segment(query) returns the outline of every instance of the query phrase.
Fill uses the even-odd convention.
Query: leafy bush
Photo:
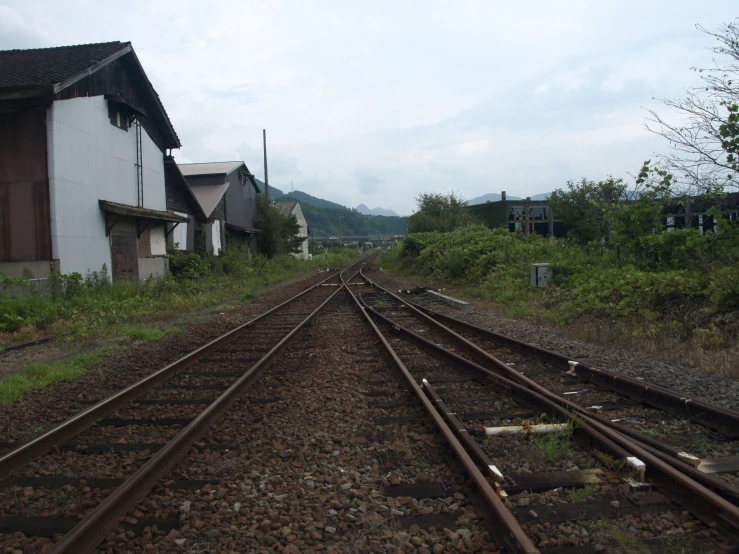
[[[211,270],[207,261],[206,257],[193,253],[181,251],[174,251],[169,258],[169,265],[171,273],[175,278],[184,279],[201,279],[207,276]]]
[[[475,215],[467,209],[465,200],[460,196],[452,192],[447,194],[429,193],[423,193],[416,198],[418,210],[408,218],[408,233],[413,233],[437,231],[446,232],[472,224],[476,221]]]

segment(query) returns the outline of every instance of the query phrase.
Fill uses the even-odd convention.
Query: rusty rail
[[[270,365],[298,334],[346,285],[342,284],[332,294],[282,339],[266,354],[240,377],[201,413],[131,476],[105,499],[102,503],[77,524],[52,550],[53,554],[64,553],[92,552],[115,527],[120,519],[142,499],[149,493],[159,479],[174,467],[196,441],[205,434],[216,421],[237,402],[249,384],[263,370]]]
[[[463,347],[470,349],[492,361],[499,370],[498,374],[508,375],[514,380],[532,389],[540,392],[569,410],[582,414],[593,426],[609,428],[616,432],[621,441],[626,440],[679,471],[731,502],[739,505],[739,490],[721,479],[702,472],[693,466],[678,458],[678,450],[638,431],[590,411],[576,403],[552,393],[531,379],[513,370],[507,365],[465,338],[449,330],[454,336],[459,338]],[[714,415],[713,423],[720,414],[726,414],[729,418],[738,416],[736,412],[708,404],[703,401],[696,401],[693,406],[705,405],[712,406]],[[422,312],[427,317],[434,317],[439,313],[399,298],[394,296],[398,300]],[[459,323],[483,332],[486,330],[440,313],[441,319],[455,323]],[[679,396],[673,392],[653,384],[645,383],[645,387],[653,391],[662,390],[669,392],[673,398]],[[736,432],[737,426],[733,424],[731,419],[724,419],[722,427]],[[532,351],[551,352],[515,339],[511,339],[522,345],[530,347]],[[560,354],[552,353],[562,360],[568,359]],[[608,372],[617,380],[621,376]],[[596,368],[596,372],[607,373]],[[661,409],[669,409],[662,405]],[[378,286],[379,290],[387,291]],[[690,417],[695,417],[692,412]]]
[[[571,367],[571,362],[576,362],[573,371],[575,376],[586,382],[591,382],[613,391],[632,397],[637,397],[644,403],[653,407],[687,413],[692,418],[710,427],[735,433],[739,427],[739,411],[734,410],[715,405],[698,398],[693,398],[681,395],[659,385],[594,367],[561,354],[463,321],[412,302],[407,302],[435,319],[452,323],[492,340],[524,350],[549,361],[562,364],[564,368]]]
[[[495,373],[432,343],[409,330],[404,329],[366,305],[365,308],[397,329],[414,336],[415,340],[424,342],[437,351],[444,351],[446,356],[451,356],[457,359],[457,363],[477,371],[487,372],[488,376],[500,380],[510,387],[516,389],[523,386],[550,402],[567,409],[579,419],[587,424],[586,431],[600,442],[612,443],[629,452],[647,464],[647,468],[655,469],[670,481],[677,483],[689,494],[711,506],[735,529],[739,529],[739,507],[727,499],[727,497],[735,502],[739,495],[739,491],[717,479],[704,480],[701,473],[702,482],[698,482],[696,475],[688,476],[687,464],[669,458],[665,459],[652,449],[646,448],[643,443],[632,439],[595,418],[584,408],[566,399],[561,398],[532,380],[516,372],[498,359],[401,298],[374,282],[365,275],[365,280],[395,299],[451,337],[466,350],[470,350],[489,361],[499,371]]]
[[[202,346],[176,361],[119,391],[94,405],[78,413],[31,441],[22,445],[0,457],[0,484],[13,471],[24,466],[30,461],[43,455],[77,435],[111,412],[134,400],[155,386],[165,381],[178,372],[189,367],[209,353],[225,343],[235,338],[255,324],[338,275],[335,273],[325,279],[301,292],[275,307]]]
[[[434,402],[426,395],[368,314],[365,307],[350,288],[346,287],[364,317],[376,334],[411,388],[423,405],[477,487],[483,499],[501,525],[501,537],[513,552],[531,554],[539,553],[538,549],[525,533],[516,519],[497,494],[460,442],[443,417],[434,406]]]

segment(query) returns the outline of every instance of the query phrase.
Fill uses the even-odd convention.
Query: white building
[[[287,216],[294,215],[299,226],[299,231],[298,236],[301,240],[300,245],[300,250],[292,255],[302,259],[310,259],[309,246],[309,228],[306,220],[304,216],[299,202],[293,200],[287,201],[281,201],[277,200],[275,204],[282,214]]]
[[[45,278],[52,272],[85,274],[106,267],[114,279],[136,280],[165,274],[168,268],[166,238],[173,228],[187,223],[187,217],[175,214],[173,210],[203,218],[183,178],[178,177],[173,159],[164,152],[182,146],[157,94],[152,87],[130,43],[108,43],[28,50],[0,51],[0,272],[11,277]]]

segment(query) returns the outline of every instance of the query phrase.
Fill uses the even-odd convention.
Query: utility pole
[[[267,158],[266,135],[266,129],[263,129],[263,140],[264,162],[264,171],[265,193],[265,197],[267,202],[269,202],[268,174]]]

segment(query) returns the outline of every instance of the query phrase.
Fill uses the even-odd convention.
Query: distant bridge
[[[365,242],[390,243],[402,241],[405,237],[405,235],[386,235],[382,234],[368,235],[352,235],[339,237],[332,235],[314,235],[312,237],[314,242],[321,242],[336,243],[343,242],[344,244],[348,243]]]

